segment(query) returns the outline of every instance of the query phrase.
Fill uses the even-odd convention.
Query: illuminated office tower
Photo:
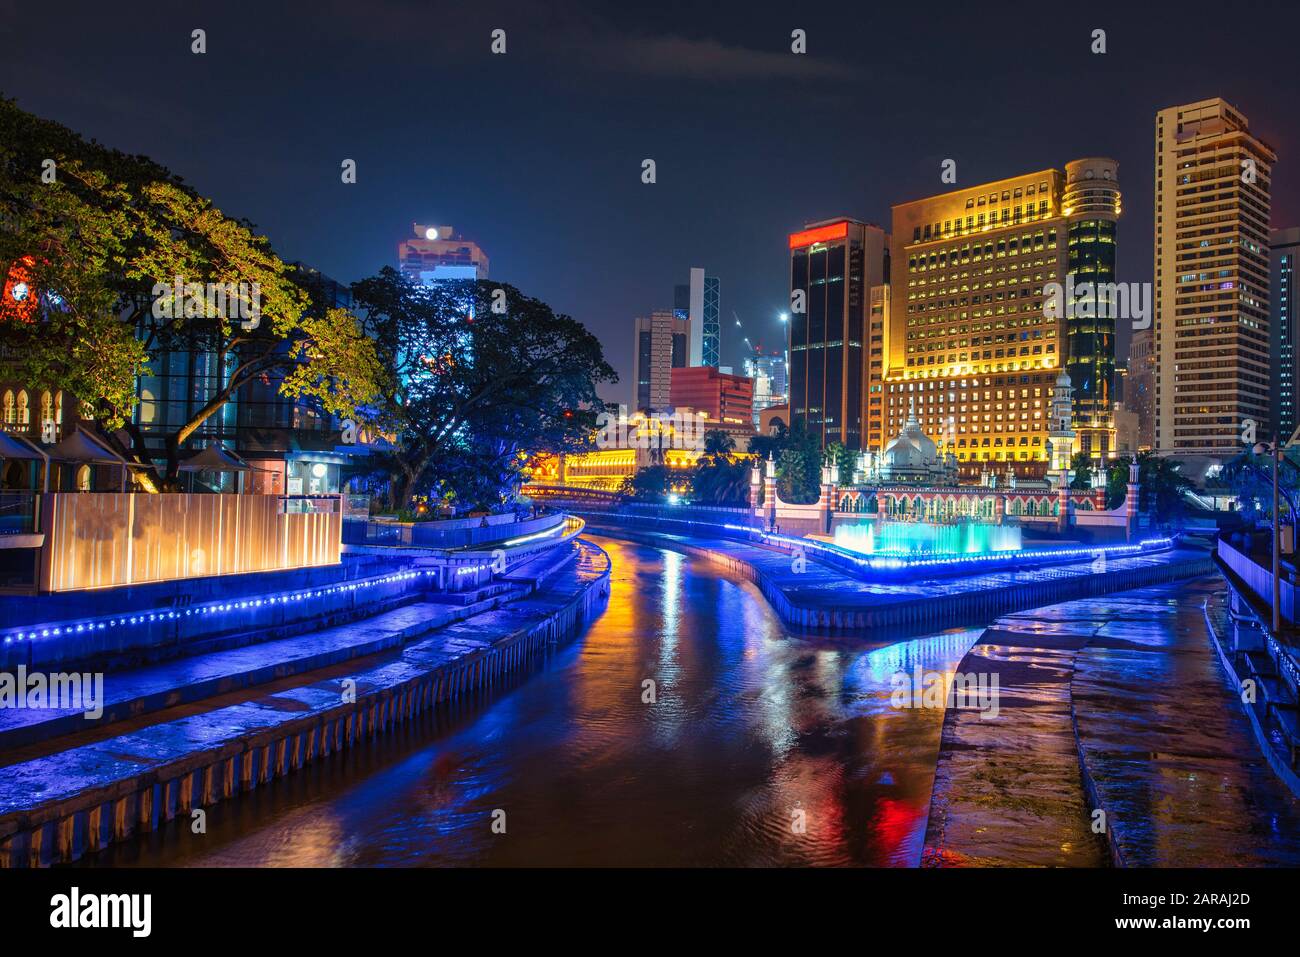
[[[695,267],[690,270],[690,281],[688,285],[675,286],[675,313],[678,318],[689,319],[691,323],[688,362],[689,366],[705,366],[718,367],[720,363],[720,280],[716,277],[706,276],[703,268]]]
[[[865,417],[865,321],[871,287],[883,284],[889,270],[889,237],[880,227],[849,219],[837,219],[811,224],[789,237],[792,301],[789,320],[788,363],[791,424],[801,422],[826,445],[837,441],[852,449],[863,449]]]
[[[1235,454],[1252,428],[1264,440],[1270,422],[1269,249],[1270,181],[1274,150],[1250,134],[1246,117],[1222,99],[1214,98],[1159,111],[1155,131],[1155,350],[1157,355],[1154,448],[1163,453],[1221,458]]]
[[[1047,169],[894,206],[883,393],[883,434],[898,434],[912,407],[925,432],[956,457],[966,478],[998,463],[1026,476],[1042,476],[1050,465],[1051,402],[1062,372],[1067,370],[1073,331],[1081,379],[1071,379],[1073,419],[1092,428],[1093,454],[1100,456],[1113,431],[1111,411],[1081,394],[1110,393],[1109,371],[1113,366],[1113,325],[1071,322],[1074,302],[1065,302],[1071,265],[1070,227],[1079,224],[1074,267],[1100,273],[1114,269],[1113,218],[1118,215],[1118,192],[1106,186],[1106,198],[1092,196],[1090,184],[1109,172],[1113,182],[1115,162],[1089,158],[1068,164],[1066,171]],[[1107,254],[1081,249],[1087,238],[1109,237]],[[1059,289],[1059,309],[1046,309],[1054,288]],[[1067,197],[1079,207],[1066,208]]]
[[[1066,367],[1071,380],[1073,420],[1077,449],[1099,459],[1109,458],[1115,449],[1113,421],[1117,306],[1127,304],[1122,321],[1131,321],[1133,305],[1126,290],[1122,297],[1115,291],[1116,251],[1116,224],[1122,209],[1116,161],[1103,158],[1090,158],[1066,163],[1066,179],[1062,199],[1062,213],[1067,219],[1068,250],[1067,267],[1073,282],[1074,297],[1066,316]]]
[[[775,354],[759,354],[744,361],[744,374],[753,381],[753,419],[756,426],[760,422],[763,409],[788,403],[786,359],[783,353]]]
[[[1157,355],[1155,351],[1154,328],[1149,327],[1134,332],[1130,344],[1128,363],[1128,380],[1122,400],[1126,409],[1137,416],[1137,445],[1139,449],[1150,450],[1154,445],[1154,392]]]
[[[865,377],[866,400],[864,413],[865,433],[865,448],[879,453],[897,432],[886,434],[884,397],[887,360],[890,299],[890,288],[888,284],[874,286],[870,289],[865,347],[866,372]]]
[[[687,366],[690,321],[676,317],[673,311],[660,310],[647,317],[636,318],[634,328],[633,411],[667,412],[671,404],[672,369]]]
[[[1300,424],[1300,407],[1297,403],[1300,379],[1297,361],[1300,357],[1300,327],[1296,314],[1296,272],[1297,258],[1300,254],[1300,227],[1271,230],[1270,238],[1271,281],[1270,286],[1270,322],[1273,341],[1272,349],[1274,393],[1274,432],[1284,440],[1290,439]]]
[[[419,284],[429,284],[448,279],[487,279],[489,263],[487,256],[477,244],[456,235],[452,227],[417,224],[412,227],[414,235],[399,242],[397,252],[398,266],[403,275]]]

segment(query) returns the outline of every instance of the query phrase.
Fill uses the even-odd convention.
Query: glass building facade
[[[1272,357],[1274,368],[1273,377],[1276,387],[1274,406],[1274,432],[1283,441],[1290,440],[1299,425],[1297,388],[1300,384],[1297,366],[1300,347],[1295,311],[1295,268],[1300,249],[1300,226],[1282,229],[1272,229],[1270,237],[1271,266],[1270,273],[1270,329],[1273,340]]]
[[[1078,450],[1095,457],[1108,458],[1114,447],[1113,394],[1117,308],[1127,304],[1127,290],[1121,298],[1116,292],[1116,226],[1120,211],[1120,194],[1117,181],[1117,162],[1107,159],[1086,159],[1067,163],[1062,205],[1067,221],[1067,272],[1074,285],[1066,316],[1066,369],[1071,379],[1073,416],[1072,427],[1077,436]]]
[[[811,225],[790,237],[792,305],[789,324],[789,382],[791,423],[800,422],[820,439],[823,446],[837,441],[852,449],[863,449],[864,423],[864,321],[870,287],[881,283],[888,270],[885,234],[879,228],[849,219]]]

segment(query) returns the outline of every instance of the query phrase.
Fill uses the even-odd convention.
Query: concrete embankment
[[[992,624],[957,668],[960,675],[997,675],[999,692],[996,716],[950,703],[946,712],[922,863],[928,866],[1295,866],[1300,860],[1293,843],[1276,840],[1276,834],[1300,832],[1300,804],[1272,777],[1220,668],[1205,622],[1204,603],[1223,585],[1207,576],[1191,583],[1153,587],[1006,616]]]
[[[599,548],[584,542],[573,545],[574,562],[526,597],[445,628],[375,662],[357,661],[357,671],[313,682],[309,673],[294,687],[172,720],[162,711],[157,722],[114,737],[86,743],[0,768],[0,866],[35,866],[75,860],[112,842],[155,829],[176,817],[190,818],[195,810],[237,796],[413,720],[441,704],[496,685],[540,661],[556,644],[573,637],[609,595],[609,560]]]
[[[966,623],[983,623],[998,615],[1060,602],[1201,576],[1213,571],[1212,559],[1205,551],[1174,549],[1110,559],[1100,571],[1089,561],[1026,570],[937,578],[918,577],[908,582],[871,582],[854,580],[839,569],[826,567],[811,557],[796,565],[789,553],[723,538],[680,535],[602,523],[589,517],[590,532],[678,550],[703,557],[756,584],[784,621],[804,628],[847,631],[936,629]]]

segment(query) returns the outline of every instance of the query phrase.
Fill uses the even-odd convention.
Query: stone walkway
[[[998,619],[958,668],[961,672],[997,672],[1001,696],[998,716],[990,721],[975,711],[948,709],[922,862],[927,865],[1100,866],[1115,861],[1130,866],[1181,867],[1300,864],[1300,803],[1270,774],[1211,646],[1203,611],[1205,598],[1224,585],[1214,577],[1189,583],[1140,589],[1099,599],[1079,600]],[[1104,810],[1108,834],[1095,835],[1090,827],[1095,810]]]

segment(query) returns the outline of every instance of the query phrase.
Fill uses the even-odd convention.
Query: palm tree
[[[1158,522],[1164,523],[1173,520],[1183,510],[1182,498],[1184,491],[1193,487],[1191,481],[1181,474],[1179,462],[1146,450],[1138,455],[1140,491],[1139,509],[1153,512]]]
[[[729,455],[735,448],[735,441],[727,432],[717,429],[706,431],[704,438],[704,455],[715,459],[720,456]]]

